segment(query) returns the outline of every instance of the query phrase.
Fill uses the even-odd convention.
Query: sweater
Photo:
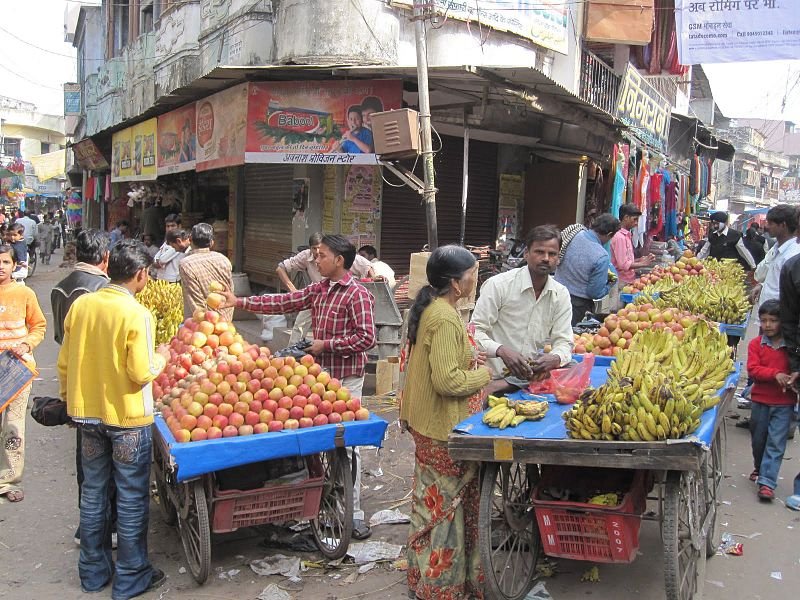
[[[400,417],[411,429],[434,440],[445,441],[454,427],[469,416],[467,401],[469,397],[483,388],[490,380],[490,372],[484,368],[470,370],[473,355],[464,324],[455,309],[444,299],[436,299],[423,311],[417,331],[417,342],[412,348],[406,371],[406,381],[401,404]]]
[[[0,285],[0,351],[14,347],[21,343],[27,343],[32,350],[41,343],[44,338],[46,329],[46,319],[40,307],[36,296],[32,289],[28,287],[15,282],[11,282],[5,285]],[[26,362],[31,368],[35,368],[35,361],[32,354],[26,357]]]
[[[776,406],[794,405],[797,401],[797,395],[791,390],[784,391],[774,378],[779,373],[790,374],[789,359],[788,354],[782,342],[777,348],[773,347],[769,339],[764,336],[757,336],[748,344],[747,366],[748,374],[753,380],[751,391],[751,398],[753,402]]]
[[[569,245],[555,273],[555,279],[569,290],[571,296],[589,300],[601,298],[608,294],[611,286],[608,281],[608,272],[611,265],[609,255],[601,243],[596,233],[592,229],[579,232]]]
[[[58,368],[61,398],[67,402],[67,414],[77,419],[98,419],[107,425],[121,427],[141,427],[153,423],[153,407],[152,382],[165,367],[165,359],[154,351],[155,329],[152,316],[146,308],[139,304],[128,290],[117,285],[110,284],[99,291],[81,296],[73,304],[65,320],[63,342],[58,358]]]

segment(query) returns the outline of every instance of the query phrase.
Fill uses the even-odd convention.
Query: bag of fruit
[[[555,370],[551,372],[551,377],[553,384],[554,394],[558,403],[563,404],[572,404],[576,402],[583,391],[589,386],[592,368],[594,367],[595,355],[591,353],[583,354],[583,360],[575,365],[567,368]]]

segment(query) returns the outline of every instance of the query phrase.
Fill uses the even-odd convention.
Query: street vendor
[[[648,267],[652,265],[655,259],[654,255],[648,254],[638,259],[635,258],[632,237],[632,231],[637,225],[642,212],[635,204],[629,203],[621,206],[619,210],[620,229],[613,236],[610,243],[611,261],[617,271],[619,279],[623,284],[633,283],[636,278],[636,269]]]
[[[708,241],[698,253],[697,258],[701,260],[710,257],[718,260],[727,259],[737,259],[746,270],[754,270],[756,266],[755,260],[745,245],[741,233],[728,227],[729,214],[725,212],[719,211],[711,213],[708,236]]]
[[[509,271],[490,278],[483,285],[472,317],[476,341],[486,351],[494,379],[502,378],[506,366],[513,376],[529,381],[533,376],[563,366],[572,359],[573,335],[571,325],[572,309],[569,292],[565,286],[557,282],[550,274],[557,266],[560,244],[560,232],[554,225],[542,225],[534,228],[527,236],[525,255],[527,267]],[[542,352],[548,342],[552,347],[549,353]]]
[[[238,298],[230,291],[224,292],[225,301],[219,308],[242,308],[256,313],[276,315],[308,310],[311,314],[313,341],[308,351],[331,376],[339,380],[350,392],[352,397],[361,397],[368,350],[375,345],[374,302],[372,295],[354,278],[351,271],[356,255],[356,248],[341,235],[326,235],[321,239],[316,251],[316,266],[323,279],[303,289],[287,293]],[[353,499],[353,538],[364,539],[372,535],[360,506],[361,470],[359,449],[355,448],[351,455],[355,460]]]

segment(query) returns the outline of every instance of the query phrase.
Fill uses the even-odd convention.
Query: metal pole
[[[424,176],[423,198],[425,203],[429,249],[432,251],[438,247],[438,235],[436,211],[436,189],[434,184],[435,174],[433,161],[434,157],[432,148],[430,107],[428,82],[427,54],[424,9],[424,3],[420,0],[414,0],[414,10],[417,64],[419,107],[420,111],[419,116]]]
[[[467,211],[468,188],[469,178],[469,153],[470,131],[467,125],[467,116],[465,110],[464,115],[464,144],[463,167],[462,192],[462,207],[460,235],[460,244],[463,246],[465,242],[465,234]]]

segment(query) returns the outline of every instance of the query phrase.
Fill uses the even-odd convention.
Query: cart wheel
[[[316,518],[311,523],[313,536],[322,554],[329,559],[337,559],[344,556],[349,546],[353,527],[353,480],[350,460],[344,447],[333,451],[322,453],[317,457],[321,462],[324,475],[324,482],[319,511]]]
[[[701,550],[705,545],[705,540],[693,540],[699,533],[704,510],[701,487],[703,483],[695,472],[669,471],[667,476],[663,501],[662,526],[662,536],[664,547],[665,590],[667,600],[691,600],[698,589],[698,563],[701,558]]]
[[[163,520],[168,526],[175,526],[178,521],[177,511],[168,493],[168,485],[165,481],[165,471],[163,463],[163,457],[160,451],[154,448],[154,455],[153,462],[154,470],[154,478],[159,499],[159,505]]]
[[[180,508],[178,525],[185,556],[187,560],[191,574],[198,584],[203,584],[209,576],[211,561],[211,536],[208,509],[203,481],[202,479],[182,484],[182,504]]]
[[[716,527],[719,499],[719,490],[724,474],[724,461],[726,441],[725,421],[723,419],[718,428],[711,446],[711,452],[704,465],[704,490],[706,509],[706,513],[713,511],[709,524],[706,539],[706,556],[709,558],[715,555],[718,545],[716,535]]]
[[[525,597],[532,586],[536,572],[536,565],[541,544],[535,514],[531,502],[533,489],[538,479],[538,466],[515,463],[489,463],[484,465],[481,486],[479,517],[479,546],[482,566],[485,577],[487,597],[499,600],[518,600]]]

